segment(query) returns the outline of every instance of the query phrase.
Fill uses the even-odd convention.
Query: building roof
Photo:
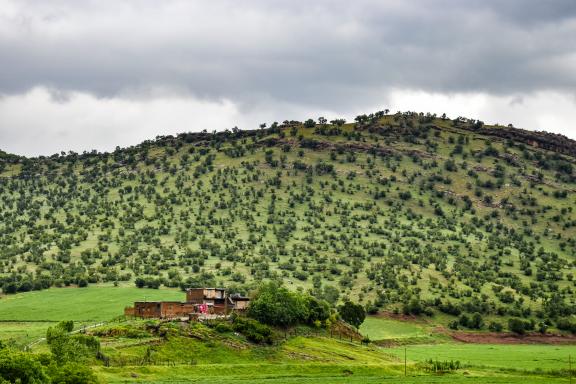
[[[186,290],[196,290],[200,289],[205,290],[219,290],[224,291],[227,289],[223,288],[219,288],[203,287],[188,287],[190,288],[186,288]]]

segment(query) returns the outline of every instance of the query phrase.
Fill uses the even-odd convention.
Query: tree
[[[309,317],[309,312],[306,301],[302,295],[294,293],[274,282],[262,284],[255,296],[251,301],[247,312],[249,316],[265,324],[285,327],[291,325],[307,321]]]
[[[326,301],[317,299],[317,298],[308,295],[307,300],[307,304],[309,312],[308,321],[309,324],[313,324],[317,322],[317,321],[322,322],[329,318],[330,314],[330,306]]]
[[[58,365],[63,365],[70,362],[84,362],[91,354],[93,355],[100,350],[100,345],[97,339],[92,336],[80,335],[71,335],[70,331],[73,327],[73,322],[69,321],[63,321],[55,326],[47,329],[46,340],[54,359]]]
[[[410,314],[414,315],[418,315],[424,312],[424,308],[421,303],[420,299],[416,297],[412,297],[408,302],[404,304],[403,309],[403,313],[407,315]]]
[[[316,123],[313,119],[309,119],[304,122],[304,127],[307,128],[311,128],[315,127]]]
[[[146,283],[145,279],[141,278],[142,277],[138,277],[135,279],[135,283],[136,287],[141,288],[145,288],[143,287],[147,284]]]
[[[508,328],[510,331],[521,335],[528,331],[532,330],[534,327],[534,323],[530,321],[526,321],[518,318],[511,318],[508,322]]]
[[[8,348],[0,349],[0,382],[29,384],[36,383],[49,383],[50,381],[41,364],[32,354],[14,351]]]
[[[364,322],[366,315],[364,308],[360,304],[356,304],[349,301],[346,301],[343,305],[339,306],[338,311],[342,319],[346,322],[352,325],[357,328]]]
[[[340,293],[339,289],[335,287],[330,285],[327,285],[323,287],[321,292],[317,295],[317,297],[326,301],[332,305],[335,305],[338,300]]]

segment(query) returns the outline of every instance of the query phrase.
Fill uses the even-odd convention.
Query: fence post
[[[569,364],[569,379],[570,384],[572,384],[572,370],[571,359],[571,355],[569,355],[569,360],[568,358]]]
[[[407,349],[405,346],[404,361],[404,369],[405,367],[404,371],[406,377],[407,375],[407,353],[406,349]]]

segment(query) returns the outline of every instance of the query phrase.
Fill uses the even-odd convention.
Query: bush
[[[418,297],[412,297],[409,301],[409,302],[404,304],[402,309],[404,314],[407,315],[411,314],[412,315],[418,315],[424,312],[424,307],[421,303]]]
[[[116,325],[114,326],[100,327],[91,331],[91,335],[102,337],[123,337],[136,339],[139,338],[149,337],[151,335],[144,330],[132,326],[120,325]]]
[[[271,328],[255,320],[241,317],[235,317],[233,320],[233,324],[232,326],[233,330],[242,334],[250,341],[260,344],[261,343],[265,343],[272,344],[272,333]]]
[[[48,372],[52,380],[52,383],[65,384],[96,384],[98,381],[95,375],[89,367],[75,363],[69,363],[59,367],[53,365],[49,368]]]
[[[330,306],[326,301],[317,299],[317,298],[311,296],[307,296],[307,303],[309,315],[307,320],[308,324],[314,324],[317,322],[323,322],[330,317]]]
[[[220,322],[213,328],[219,333],[227,333],[233,331],[233,329],[231,325],[225,322]]]
[[[501,323],[492,321],[494,322],[490,322],[489,326],[488,327],[489,330],[495,332],[501,332],[503,329],[503,327]]]
[[[522,335],[526,333],[526,331],[529,331],[534,329],[534,323],[531,321],[527,321],[517,318],[511,318],[508,322],[508,329],[512,332]]]
[[[567,319],[561,319],[556,322],[556,325],[559,330],[568,331],[572,333],[576,334],[576,323],[571,321]]]
[[[429,359],[424,364],[424,369],[429,372],[435,372],[439,373],[444,372],[449,372],[457,370],[461,368],[461,365],[459,361],[442,361]]]
[[[28,353],[13,351],[7,348],[0,350],[0,378],[11,383],[19,382],[24,384],[29,383],[45,383],[49,382],[49,378],[45,372],[43,367],[40,362],[36,359],[34,355]]]
[[[72,332],[72,331],[74,328],[74,322],[70,320],[66,320],[68,321],[61,321],[57,326],[61,328],[63,330],[67,332]]]

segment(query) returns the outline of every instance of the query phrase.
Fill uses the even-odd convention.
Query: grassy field
[[[178,363],[174,366],[144,366],[106,367],[96,364],[94,368],[102,380],[109,383],[146,382],[246,383],[359,383],[564,383],[569,381],[561,373],[568,368],[568,355],[576,356],[576,346],[530,345],[493,345],[450,343],[431,332],[432,326],[426,323],[400,321],[378,317],[368,317],[360,330],[374,340],[408,340],[412,343],[421,340],[433,340],[437,345],[411,344],[407,346],[407,377],[404,377],[404,347],[382,348],[376,345],[366,346],[324,337],[295,337],[275,346],[256,346],[233,334],[224,336],[207,331],[200,333],[205,339],[189,336],[186,330],[179,336],[163,340],[153,336],[142,339],[131,339],[119,337],[101,338],[105,354],[115,358],[141,356],[153,345],[153,356],[160,361],[191,361],[192,365]],[[155,290],[108,286],[94,286],[84,289],[54,289],[1,297],[0,302],[0,340],[12,339],[21,343],[30,342],[44,336],[46,328],[61,320],[74,319],[77,326],[111,319],[121,314],[124,307],[135,300],[183,299],[181,291],[164,289]],[[427,359],[458,360],[465,366],[455,373],[439,376],[426,374],[418,366]],[[131,322],[120,325],[130,326]]]
[[[56,288],[42,291],[38,291],[2,296],[0,300],[0,321],[59,321],[63,320],[86,321],[106,321],[123,314],[124,307],[131,305],[134,301],[175,300],[185,300],[185,294],[179,290],[165,289],[141,289],[134,287],[114,287],[109,285],[91,286],[83,289],[71,288]]]
[[[368,336],[372,341],[394,339],[420,338],[430,336],[430,332],[425,325],[411,322],[400,321],[378,317],[372,317],[368,316],[360,328],[360,332],[364,335]]]
[[[91,286],[83,289],[71,288],[55,288],[47,290],[0,296],[0,340],[12,340],[18,344],[31,342],[44,336],[47,328],[56,322],[64,320],[74,320],[77,327],[102,321],[106,321],[123,314],[124,307],[130,305],[137,300],[184,300],[184,293],[178,290],[164,289],[140,289],[133,287],[115,287],[111,285],[103,285],[101,286]]]
[[[568,369],[569,361],[569,356],[576,357],[576,346],[572,345],[509,345],[475,344],[449,343],[450,344],[416,345],[406,347],[407,359],[413,361],[422,361],[430,359],[437,360],[457,360],[468,366],[479,367],[500,368],[526,370],[553,370]],[[388,350],[401,359],[404,355],[404,346]]]
[[[481,384],[539,384],[568,383],[568,378],[548,377],[533,375],[528,376],[511,373],[497,375],[482,371],[465,371],[453,374],[437,375],[428,375],[409,373],[405,378],[402,366],[388,367],[360,366],[356,365],[304,364],[276,364],[220,365],[188,367],[184,366],[162,367],[97,368],[100,377],[108,383],[126,383],[130,382],[149,383],[244,383],[258,384],[273,383],[305,383],[309,384],[324,383],[387,383],[414,384],[427,383],[450,384],[470,383]]]

